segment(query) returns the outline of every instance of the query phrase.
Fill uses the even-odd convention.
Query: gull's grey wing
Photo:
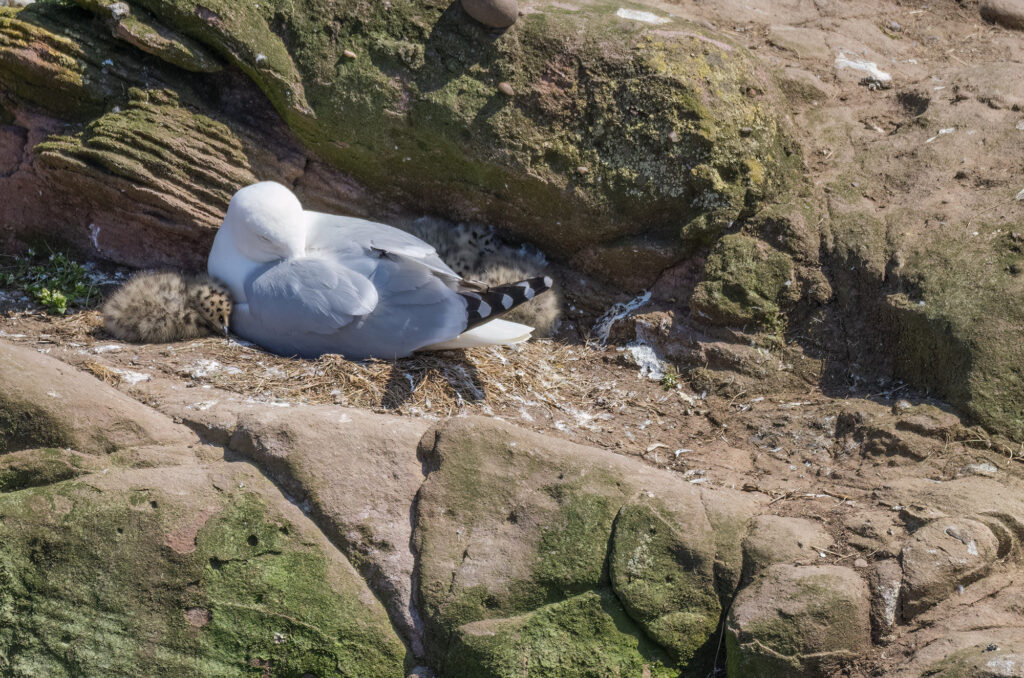
[[[240,335],[276,353],[314,358],[325,353],[340,353],[350,359],[373,357],[390,359],[409,355],[420,347],[450,340],[465,330],[468,320],[466,300],[424,265],[404,258],[376,252],[369,255],[351,250],[331,259],[323,257],[306,257],[269,264],[254,272],[246,285],[247,303],[236,305],[231,322]]]
[[[393,258],[403,258],[418,263],[449,283],[458,283],[462,279],[438,255],[434,247],[413,235],[388,225],[351,217],[346,217],[306,211],[307,225],[307,250],[329,250],[338,252],[350,251],[355,248],[361,248],[364,252],[377,251],[386,253]]]
[[[249,312],[253,318],[266,327],[272,327],[283,333],[307,333],[330,334],[349,324],[354,318],[371,314],[378,305],[379,297],[376,286],[365,276],[336,261],[319,258],[299,258],[277,262],[257,272],[245,284]]]

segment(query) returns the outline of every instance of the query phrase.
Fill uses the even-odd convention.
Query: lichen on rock
[[[778,93],[744,49],[701,27],[673,18],[671,28],[653,32],[646,25],[616,16],[614,6],[598,4],[569,11],[552,3],[527,14],[499,37],[491,34],[457,7],[423,3],[321,7],[264,2],[256,5],[188,0],[139,0],[126,4],[152,14],[154,21],[205,46],[252,77],[303,143],[372,189],[438,214],[493,222],[565,259],[589,246],[597,248],[578,263],[609,277],[639,283],[638,274],[600,256],[601,246],[642,233],[677,251],[682,227],[711,209],[735,217],[778,191],[794,172],[792,149],[777,111]],[[108,2],[81,0],[100,14],[109,15]],[[510,98],[497,92],[497,83],[508,82],[517,94]]]
[[[419,593],[426,625],[428,653],[442,671],[459,669],[445,649],[458,646],[482,667],[493,661],[502,666],[518,655],[519,630],[504,644],[478,637],[489,629],[519,628],[519,616],[525,620],[560,619],[553,611],[572,609],[586,597],[610,591],[639,629],[672,657],[671,665],[691,671],[712,658],[698,652],[710,642],[737,578],[718,576],[732,559],[755,504],[742,495],[730,493],[735,520],[711,513],[700,490],[640,464],[602,451],[549,440],[486,420],[470,418],[452,421],[425,434],[420,451],[430,472],[418,496],[414,541],[419,558]],[[584,635],[576,646],[565,648],[566,656],[582,656],[592,636]],[[553,628],[544,633],[560,637],[567,628]],[[543,675],[574,675],[564,671]]]
[[[650,642],[623,611],[614,594],[606,590],[586,592],[517,617],[480,621],[465,625],[457,631],[447,663],[450,668],[446,674],[454,678],[513,678],[524,675],[540,678],[596,678],[612,675],[670,678],[679,675],[670,658],[656,645]]]
[[[781,309],[799,298],[799,289],[795,282],[793,259],[758,239],[742,234],[733,234],[722,237],[708,255],[704,279],[696,288],[690,305],[701,318],[713,324],[748,325],[773,330],[779,330],[784,324]]]

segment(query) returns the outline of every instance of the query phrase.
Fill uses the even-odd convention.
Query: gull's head
[[[268,181],[251,185],[241,189],[232,198],[222,227],[230,230],[237,248],[243,255],[256,262],[268,262],[303,254],[305,247],[306,230],[304,212],[298,199],[289,189],[275,182]]]

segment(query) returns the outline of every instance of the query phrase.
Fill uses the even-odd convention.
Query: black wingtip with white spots
[[[547,276],[542,276],[504,285],[494,286],[480,292],[472,292],[468,291],[459,293],[467,300],[467,330],[487,321],[499,316],[528,301],[551,288],[554,280]]]

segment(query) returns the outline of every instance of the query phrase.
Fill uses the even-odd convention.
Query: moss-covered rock
[[[649,641],[624,612],[613,594],[606,590],[585,592],[561,602],[548,605],[522,616],[471,623],[459,628],[449,653],[446,675],[452,678],[514,678],[525,675],[538,678],[602,678],[606,676],[649,676],[653,678],[672,678],[679,674],[672,666],[672,661],[660,648]]]
[[[1024,237],[1002,229],[979,227],[989,236],[967,241],[937,241],[910,253],[901,273],[910,290],[887,298],[887,317],[902,350],[895,352],[895,371],[899,376],[923,388],[927,388],[965,410],[975,421],[1024,441],[1024,306],[1024,256]]]
[[[157,87],[171,85],[184,88],[187,82],[186,72],[163,68],[161,61],[116,38],[93,18],[89,12],[69,2],[38,2],[18,11],[0,9],[0,86],[18,101],[28,102],[65,120],[76,123],[92,120],[113,106],[125,103],[127,89],[132,86]]]
[[[604,247],[640,235],[653,250],[675,252],[680,259],[679,235],[711,211],[726,222],[750,211],[785,185],[797,169],[777,111],[783,104],[770,75],[741,47],[702,27],[669,16],[658,28],[616,14],[619,4],[597,3],[570,9],[556,3],[539,5],[499,36],[470,19],[457,4],[404,0],[389,5],[304,2],[233,3],[226,0],[139,0],[114,4],[107,0],[77,0],[114,28],[115,35],[175,67],[201,71],[215,68],[209,50],[253,79],[305,145],[372,189],[418,208],[453,216],[491,221],[580,265],[636,286],[651,281],[660,269],[649,264],[643,276]],[[497,83],[510,82],[514,97],[498,93]]]
[[[74,452],[66,449],[44,448],[7,453],[0,456],[0,493],[47,485],[76,477],[97,469],[92,457]]]
[[[718,626],[722,608],[714,578],[714,561],[707,558],[714,550],[694,539],[691,527],[663,517],[669,512],[652,500],[642,496],[620,509],[615,525],[610,556],[610,575],[614,590],[633,619],[637,620],[652,639],[668,650],[675,659],[684,665],[689,665],[701,647],[707,643]],[[709,530],[703,530],[705,537],[709,537]],[[712,662],[714,657],[703,657]]]
[[[0,673],[29,676],[132,675],[229,676],[290,675],[403,676],[404,648],[389,626],[385,613],[350,566],[331,551],[325,540],[303,524],[304,517],[253,470],[232,470],[224,464],[208,472],[193,466],[110,473],[0,495]]]
[[[81,62],[83,50],[74,40],[51,32],[38,25],[19,20],[13,11],[0,9],[0,84],[24,99],[74,119],[83,113],[98,112],[100,103],[87,86],[86,69]]]
[[[690,306],[703,319],[714,324],[749,325],[771,329],[780,329],[784,321],[780,314],[781,308],[799,298],[799,287],[795,284],[794,265],[790,256],[773,248],[761,240],[742,234],[732,234],[721,238],[708,256],[705,271],[705,279],[697,285]]]
[[[731,576],[719,576],[738,552],[743,527],[754,509],[754,501],[738,492],[706,498],[698,488],[633,460],[599,450],[556,441],[487,419],[454,419],[424,436],[420,452],[430,472],[418,495],[414,543],[419,556],[419,596],[424,616],[428,653],[441,671],[464,670],[454,657],[471,657],[470,667],[495,662],[503,676],[525,647],[519,630],[495,644],[477,637],[505,623],[499,620],[541,610],[570,610],[585,599],[578,596],[611,588],[636,626],[672,655],[678,669],[694,672],[704,658],[696,652],[712,638],[721,612],[733,593]],[[585,634],[578,645],[563,648],[566,657],[583,657],[595,636]],[[725,519],[705,505],[729,503],[735,510]],[[562,672],[542,675],[573,675],[566,666],[552,664]],[[556,605],[568,598],[578,602],[564,609]],[[551,637],[566,637],[561,626]],[[523,619],[548,619],[548,613]],[[522,619],[507,628],[520,629]]]
[[[185,108],[176,94],[169,91],[131,89],[125,106],[105,114],[89,124],[81,133],[50,137],[36,147],[42,170],[60,177],[76,174],[112,180],[130,196],[158,196],[165,212],[197,218],[213,228],[220,223],[232,194],[239,188],[256,180],[240,142],[226,125]]]
[[[115,0],[78,0],[78,4],[105,18],[114,36],[162,60],[187,71],[208,73],[221,70],[224,66],[207,49],[192,39],[172,31],[155,20],[150,13],[140,8],[132,8],[126,3]]]
[[[778,676],[809,677],[832,675],[844,664],[860,656],[870,647],[869,596],[866,583],[851,569],[837,566],[816,566],[800,567],[788,564],[778,564],[770,567],[749,586],[740,591],[730,611],[727,628],[727,670],[730,678],[766,678]]]
[[[419,494],[415,538],[420,556],[420,595],[427,623],[428,645],[441,655],[453,632],[463,624],[487,618],[515,615],[606,584],[605,561],[614,518],[626,495],[614,476],[585,462],[569,465],[515,449],[521,445],[537,444],[540,440],[523,441],[520,434],[479,419],[473,428],[451,425],[437,432],[437,440],[425,451],[440,468],[431,473]],[[521,477],[521,483],[509,484],[508,477]],[[505,453],[494,459],[495,449]]]

